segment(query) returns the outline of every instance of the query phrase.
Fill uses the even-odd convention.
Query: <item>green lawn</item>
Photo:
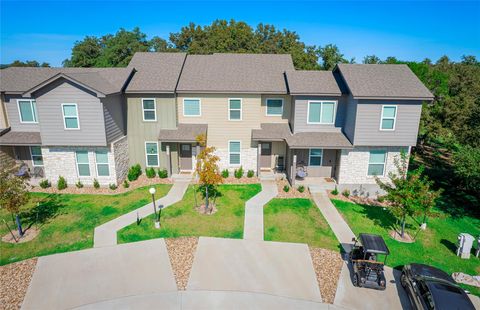
[[[410,244],[398,242],[389,237],[388,233],[395,226],[395,220],[389,212],[379,207],[360,205],[337,200],[331,200],[346,220],[356,235],[362,232],[379,234],[383,236],[391,253],[387,260],[388,265],[395,267],[414,262],[428,264],[440,268],[448,273],[463,272],[472,275],[480,275],[480,260],[473,256],[468,260],[459,258],[455,255],[457,235],[462,232],[469,233],[475,237],[480,235],[480,220],[468,216],[453,218],[442,212],[437,210],[433,216],[427,220],[427,230],[423,231],[417,229],[419,225],[416,221],[420,222],[421,218],[415,219],[409,218],[407,232],[413,236],[417,233],[415,242]],[[480,295],[480,289],[468,287],[475,295]]]
[[[136,189],[126,193],[115,195],[88,195],[31,193],[31,201],[22,208],[22,220],[25,228],[32,225],[40,227],[40,234],[33,240],[25,243],[15,244],[0,242],[0,266],[9,263],[33,257],[88,248],[93,246],[93,236],[95,227],[130,211],[140,207],[150,202],[152,198],[148,192],[148,187]],[[10,214],[0,209],[0,235],[8,234],[8,230],[2,220],[7,221],[11,228],[15,227]],[[157,192],[156,198],[164,197],[172,185],[156,185]],[[38,208],[36,203],[40,203]]]
[[[274,241],[302,243],[306,243],[311,246],[325,248],[335,250],[339,250],[339,243],[330,227],[317,207],[310,199],[272,199],[264,208],[264,228],[265,240]]]
[[[214,214],[210,215],[201,214],[195,210],[194,191],[192,185],[188,189],[183,200],[169,207],[162,211],[161,220],[161,229],[154,228],[154,215],[143,219],[139,225],[133,224],[123,229],[118,232],[118,239],[120,243],[131,242],[162,237],[197,236],[222,237],[229,238],[243,238],[244,214],[245,202],[262,190],[260,184],[251,184],[249,185],[220,185],[219,189],[221,196],[217,198],[216,203],[218,211]],[[196,198],[201,199],[198,193]]]

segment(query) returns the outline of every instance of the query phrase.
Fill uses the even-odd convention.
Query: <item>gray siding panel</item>
[[[293,118],[294,120],[293,133],[302,132],[333,132],[340,131],[345,121],[345,114],[346,102],[345,97],[335,97],[313,96],[294,96],[294,109],[295,109]],[[332,100],[337,101],[335,124],[330,125],[326,124],[307,124],[308,106],[308,100]]]
[[[30,99],[28,98],[24,98],[20,95],[5,95],[5,107],[8,119],[8,121],[12,131],[31,132],[39,132],[40,128],[39,124],[41,122],[38,111],[38,101],[37,104],[37,114],[39,123],[36,124],[28,123],[21,123],[20,118],[17,101],[19,99]]]
[[[125,106],[123,97],[120,95],[115,95],[100,99],[102,100],[103,105],[105,124],[106,136],[108,144],[109,143],[125,135],[126,133],[125,129],[124,112],[124,106]]]
[[[349,139],[351,143],[353,143],[355,135],[355,125],[356,121],[357,105],[357,100],[353,99],[351,95],[346,99],[345,121],[343,130],[345,135]]]
[[[392,101],[370,100],[359,100],[357,107],[357,115],[355,129],[354,145],[363,146],[373,145],[392,146],[412,146],[416,145],[419,125],[421,115],[422,101]],[[391,105],[398,105],[395,131],[384,131],[380,130],[380,126],[382,107],[384,104]]]
[[[42,145],[55,146],[107,146],[105,130],[103,105],[98,98],[85,89],[70,82],[64,80],[60,80],[47,86],[36,94],[37,107],[39,115],[42,141]],[[80,128],[79,130],[65,130],[63,120],[62,103],[77,103]]]

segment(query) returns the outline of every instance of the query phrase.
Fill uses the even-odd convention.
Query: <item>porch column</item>
[[[258,143],[257,148],[257,176],[260,177],[260,169],[261,165],[260,167],[261,150],[261,143]]]
[[[293,155],[293,159],[291,169],[291,180],[292,186],[295,186],[296,172],[297,155]]]
[[[166,144],[166,155],[167,169],[168,177],[171,177],[172,173],[171,160],[170,152],[170,148],[169,144]]]

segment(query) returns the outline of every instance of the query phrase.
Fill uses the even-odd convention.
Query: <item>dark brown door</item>
[[[180,170],[192,170],[192,145],[190,144],[180,144]]]
[[[271,157],[272,153],[271,146],[272,146],[270,142],[262,142],[261,145],[260,168],[271,168]]]

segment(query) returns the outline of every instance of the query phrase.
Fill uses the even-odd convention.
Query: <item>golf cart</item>
[[[354,243],[352,251],[349,254],[349,260],[352,265],[354,274],[353,277],[353,285],[359,287],[365,287],[380,290],[385,290],[386,286],[386,280],[384,274],[384,265],[386,261],[386,257],[389,255],[389,251],[382,237],[377,235],[361,233],[359,236],[359,240],[353,238]],[[384,260],[382,263],[377,255],[384,255]]]

